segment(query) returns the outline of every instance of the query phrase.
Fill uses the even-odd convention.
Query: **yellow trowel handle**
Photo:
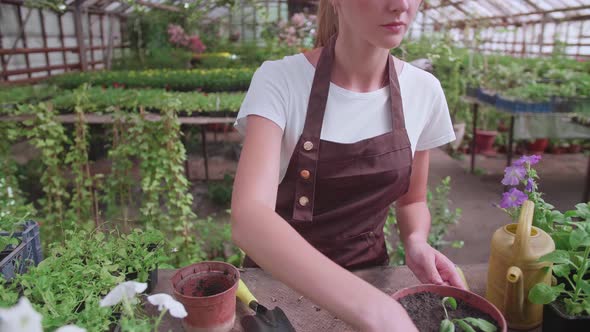
[[[258,302],[257,300],[250,291],[243,281],[240,278],[236,295],[239,300],[247,306],[250,306],[251,302],[253,301],[257,303]]]
[[[469,290],[469,287],[467,281],[463,272],[457,265],[456,268],[456,269],[464,284],[467,290]]]

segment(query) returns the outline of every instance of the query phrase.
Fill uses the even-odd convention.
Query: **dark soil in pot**
[[[234,282],[225,275],[221,273],[210,273],[198,277],[193,280],[192,284],[195,285],[192,289],[181,288],[180,293],[184,295],[198,297],[203,297],[212,296],[223,292],[227,290],[232,287]]]
[[[406,310],[420,332],[439,332],[441,321],[446,318],[442,304],[443,297],[433,293],[427,292],[423,292],[407,296],[399,300],[401,304]],[[484,313],[479,310],[468,305],[460,299],[456,299],[457,303],[457,310],[451,310],[447,304],[447,310],[450,319],[458,319],[470,317],[484,319],[493,324],[500,330],[496,321],[490,316]],[[462,331],[457,325],[456,327],[457,331]]]

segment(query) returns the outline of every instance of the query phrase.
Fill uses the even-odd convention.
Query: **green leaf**
[[[554,265],[552,269],[554,274],[559,277],[565,277],[569,276],[571,269],[571,268],[569,264],[561,264],[557,265]]]
[[[581,246],[590,246],[590,235],[585,231],[579,228],[572,231],[569,238],[570,244],[573,249],[576,249]]]
[[[590,282],[587,281],[582,279],[581,281],[580,279],[580,286],[583,292],[588,296],[590,296]],[[590,300],[587,302],[589,302],[588,305],[590,305]]]
[[[493,332],[497,331],[497,327],[493,324],[484,319],[474,318],[469,317],[464,319],[466,321],[472,325],[480,329],[485,332]]]
[[[454,321],[463,331],[468,332],[476,332],[470,325],[463,320],[456,319],[458,320],[454,320]]]
[[[554,287],[541,283],[534,285],[529,292],[528,296],[529,300],[533,303],[540,304],[547,304],[553,302],[565,289],[565,285],[561,284]]]
[[[567,251],[563,250],[556,250],[552,252],[543,256],[538,260],[541,262],[549,262],[561,264],[567,263],[571,263],[570,259],[570,255]]]
[[[577,215],[582,218],[587,219],[587,220],[590,219],[590,205],[587,203],[579,203],[581,204],[577,204],[576,207]]]
[[[445,320],[441,321],[439,332],[453,332],[455,331],[455,327],[452,321],[451,321],[447,319],[443,319]]]
[[[452,249],[453,248],[459,249],[464,247],[464,241],[458,240],[460,241],[453,241],[451,245]]]
[[[442,301],[442,302],[444,306],[447,302],[448,303],[450,307],[454,310],[456,310],[457,306],[457,304],[456,300],[452,297],[444,297]]]

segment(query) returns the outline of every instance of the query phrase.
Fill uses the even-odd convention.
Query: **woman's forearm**
[[[406,328],[412,331],[412,326],[403,325],[410,321],[401,306],[387,295],[368,283],[333,262],[314,248],[277,214],[262,203],[250,203],[246,206],[234,207],[232,211],[233,235],[234,241],[260,266],[279,280],[349,324],[362,331],[372,331],[379,330],[378,324],[394,317]],[[390,328],[395,329],[393,323]]]
[[[417,240],[422,241],[427,241],[431,223],[431,217],[426,201],[419,201],[400,206],[396,206],[396,214],[397,222],[400,232],[400,238],[405,246],[407,246],[409,242]]]

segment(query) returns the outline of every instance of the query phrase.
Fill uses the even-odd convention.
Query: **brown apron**
[[[354,269],[387,264],[389,259],[387,254],[383,228],[391,204],[408,191],[410,179],[412,159],[411,146],[405,127],[399,84],[392,57],[388,57],[387,67],[391,99],[392,131],[378,136],[350,144],[337,143],[320,139],[321,130],[328,96],[334,57],[336,35],[322,51],[315,73],[303,132],[294,150],[284,178],[278,188],[276,211],[284,219],[315,248],[344,268]],[[257,267],[255,262],[246,256],[244,267]]]

